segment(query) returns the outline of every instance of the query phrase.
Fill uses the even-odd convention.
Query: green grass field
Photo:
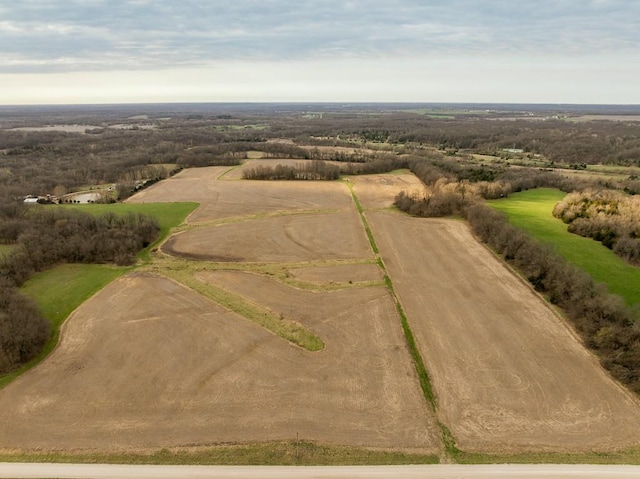
[[[569,233],[566,224],[552,215],[553,206],[564,197],[565,193],[555,189],[541,188],[513,194],[509,198],[489,201],[487,203],[494,208],[507,214],[511,223],[527,232],[539,241],[553,245],[554,249],[568,261],[581,268],[588,273],[598,282],[606,284],[610,292],[622,296],[628,305],[640,304],[640,268],[632,266],[617,256],[610,250],[594,240]]]

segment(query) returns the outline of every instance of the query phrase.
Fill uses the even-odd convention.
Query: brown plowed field
[[[157,183],[128,199],[131,203],[158,202],[191,201],[200,202],[200,207],[187,219],[190,224],[225,218],[288,211],[315,210],[336,210],[350,208],[352,201],[346,187],[341,183],[321,181],[306,182],[284,181],[235,181],[217,180],[219,176],[228,171],[230,167],[210,167],[185,170],[165,181]]]
[[[396,196],[402,191],[411,194],[425,195],[426,189],[424,185],[416,176],[408,172],[407,173],[389,174],[379,174],[349,177],[349,181],[353,182],[354,186],[354,190],[363,206],[368,209],[380,209],[392,206]]]
[[[64,325],[59,347],[40,365],[0,391],[0,448],[121,450],[235,442],[304,439],[327,443],[436,452],[442,449],[437,425],[421,393],[389,290],[381,286],[353,287],[331,292],[301,291],[272,279],[285,271],[298,280],[322,284],[379,281],[383,274],[375,264],[361,264],[374,258],[346,184],[335,182],[277,182],[229,180],[227,166],[187,170],[132,197],[129,201],[198,201],[201,205],[190,218],[191,227],[163,244],[163,251],[202,261],[281,262],[277,265],[228,265],[245,271],[213,271],[221,266],[154,257],[156,271],[176,266],[185,281],[189,273],[222,298],[225,290],[250,310],[252,305],[299,324],[323,340],[325,349],[312,353],[290,343],[253,322],[164,277],[136,272],[118,279],[80,307]],[[633,397],[611,380],[543,300],[472,237],[464,222],[418,219],[385,210],[400,190],[423,190],[414,176],[401,174],[350,178],[361,201],[396,292],[406,312],[438,398],[438,417],[452,432],[461,450],[487,452],[610,450],[640,444],[640,407]]]
[[[83,305],[66,322],[59,347],[41,365],[0,391],[0,444],[1,448],[125,450],[233,442],[304,439],[327,443],[417,450],[436,453],[440,450],[437,428],[420,391],[392,299],[384,287],[351,288],[327,293],[304,292],[252,273],[200,273],[199,278],[246,297],[249,301],[299,323],[322,339],[326,348],[314,354],[292,344],[239,315],[226,310],[198,294],[162,276],[134,273],[115,281]],[[189,219],[194,226],[164,244],[165,251],[200,259],[295,262],[291,269],[307,280],[322,283],[378,280],[382,274],[375,264],[340,264],[374,258],[347,187],[340,183],[314,182],[255,182],[218,179],[228,168],[189,169],[136,195],[130,201],[198,201],[202,205]],[[206,224],[224,218],[231,222]]]
[[[640,409],[637,401],[608,377],[591,354],[587,352],[559,318],[538,295],[473,238],[466,224],[460,221],[419,219],[386,212],[369,212],[368,217],[396,291],[404,307],[437,394],[440,417],[453,433],[461,449],[468,451],[511,451],[534,450],[573,451],[606,450],[628,447],[640,443]]]
[[[338,213],[284,216],[253,220],[208,227],[199,227],[173,237],[163,245],[163,251],[171,254],[190,258],[220,261],[263,262],[290,262],[341,259],[348,259],[372,257],[372,252],[354,207],[349,210]]]
[[[133,273],[112,283],[77,310],[66,323],[59,346],[43,364],[0,391],[0,445],[6,449],[88,449],[99,450],[138,449],[226,442],[252,442],[300,438],[328,443],[436,451],[437,440],[406,351],[392,301],[384,288],[368,288],[329,293],[304,293],[254,275],[214,275],[208,278],[309,326],[327,343],[324,351],[312,353],[297,347],[234,313],[229,312],[179,284],[162,277]]]
[[[289,270],[291,275],[295,278],[303,281],[320,284],[330,282],[339,282],[343,283],[352,282],[359,282],[378,281],[383,279],[383,275],[381,269],[375,264],[343,264],[341,265],[308,267],[300,268],[293,268]]]

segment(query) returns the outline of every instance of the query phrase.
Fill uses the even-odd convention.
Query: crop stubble
[[[112,283],[85,304],[67,321],[60,346],[43,364],[0,393],[0,443],[4,448],[81,449],[116,450],[230,442],[253,442],[299,438],[332,443],[408,449],[433,450],[434,441],[426,426],[427,416],[410,373],[410,368],[397,327],[380,340],[376,334],[388,327],[393,307],[383,288],[367,288],[321,295],[285,290],[276,282],[256,284],[252,274],[242,280],[248,285],[258,286],[261,296],[282,298],[283,311],[316,331],[328,344],[326,352],[310,353],[289,343],[167,278],[135,272]],[[269,303],[277,312],[279,304]]]
[[[117,280],[79,308],[65,325],[60,346],[45,362],[0,392],[0,447],[34,449],[137,449],[230,442],[250,442],[299,437],[329,443],[438,451],[435,424],[420,393],[389,291],[379,286],[318,293],[300,291],[263,276],[239,271],[196,272],[196,278],[244,297],[313,331],[327,344],[323,352],[309,353],[165,277],[135,273]],[[609,378],[543,301],[473,238],[463,222],[417,219],[378,210],[390,206],[397,191],[407,188],[424,191],[411,175],[374,175],[350,179],[361,200],[397,294],[403,304],[438,397],[440,419],[451,429],[461,450],[485,452],[607,450],[638,444],[640,412],[636,401]],[[357,275],[357,281],[378,281],[381,273],[365,262],[373,259],[346,186],[338,183],[218,181],[227,168],[189,169],[134,196],[130,202],[197,201],[202,204],[188,220],[195,227],[175,237],[165,250],[203,260],[296,262],[292,276],[320,283]],[[230,218],[234,222],[210,227],[205,222]],[[346,259],[360,264],[338,264]]]
[[[440,417],[453,433],[461,449],[467,451],[492,452],[613,450],[638,444],[640,437],[640,411],[637,400],[610,379],[591,354],[587,352],[563,322],[535,292],[474,239],[465,223],[453,220],[421,219],[382,212],[371,212],[368,216],[387,268],[407,315],[436,391]]]
[[[0,449],[108,450],[147,449],[185,445],[301,439],[338,444],[438,452],[437,431],[419,390],[392,300],[383,286],[360,287],[330,292],[304,292],[256,274],[199,272],[196,278],[237,293],[314,331],[326,344],[324,351],[309,353],[259,326],[167,278],[149,273],[132,273],[113,282],[77,310],[66,322],[59,347],[39,366],[0,392]],[[374,260],[346,186],[339,183],[278,183],[217,180],[224,168],[188,170],[133,197],[131,201],[200,201],[201,207],[189,218],[193,228],[176,237],[184,239],[200,231],[199,243],[186,244],[195,257],[218,256],[229,247],[228,260],[233,261],[237,253],[250,248],[249,260],[266,261],[271,250],[275,261],[295,261],[295,267],[304,277],[306,260],[309,272],[319,284],[357,273],[360,280],[379,281],[380,273],[361,263]],[[211,227],[197,223],[231,217],[235,222]],[[266,249],[260,244],[272,237],[283,239]],[[260,212],[286,215],[255,219]],[[241,237],[252,237],[252,244],[237,244]],[[223,243],[232,229],[237,240]],[[292,215],[313,209],[321,212]],[[351,260],[361,265],[344,264]]]

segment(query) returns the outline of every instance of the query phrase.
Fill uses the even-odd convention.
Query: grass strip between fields
[[[280,337],[311,352],[323,350],[325,346],[322,340],[297,322],[279,316],[268,310],[251,303],[243,297],[232,293],[208,283],[202,282],[195,278],[193,272],[186,269],[169,267],[161,269],[162,273],[214,301],[224,307],[256,323]]]
[[[375,255],[379,255],[379,250],[376,243],[372,232],[365,215],[363,207],[355,193],[353,185],[350,181],[345,181],[346,186],[347,185],[356,208],[360,216],[362,222],[371,247]]]
[[[389,451],[372,450],[354,447],[319,444],[309,441],[293,440],[241,445],[224,445],[201,448],[181,448],[163,449],[148,453],[115,453],[111,454],[93,453],[66,454],[62,453],[44,453],[0,454],[0,462],[88,463],[119,464],[188,465],[194,464],[203,465],[298,465],[302,466],[319,465],[383,465],[438,464],[438,458],[434,455]]]
[[[460,451],[457,449],[455,439],[450,431],[437,417],[437,399],[427,371],[415,340],[414,336],[403,308],[393,286],[392,280],[388,274],[385,264],[380,255],[375,239],[366,219],[364,210],[355,193],[352,184],[347,182],[348,187],[365,229],[371,245],[372,249],[376,255],[377,263],[382,270],[384,275],[384,282],[392,297],[398,313],[408,349],[414,365],[419,381],[423,396],[433,413],[441,433],[441,440],[444,447],[445,454],[448,459],[453,459]]]

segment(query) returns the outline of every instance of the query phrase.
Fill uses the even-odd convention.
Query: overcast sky
[[[151,102],[293,101],[388,102],[495,102],[640,104],[640,0],[225,0],[0,0],[0,104]]]

